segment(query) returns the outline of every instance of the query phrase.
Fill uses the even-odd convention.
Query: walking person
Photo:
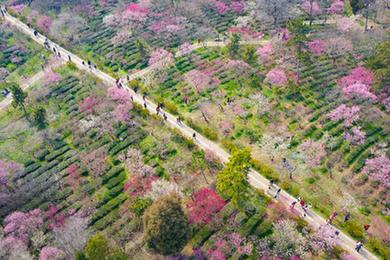
[[[164,120],[166,121],[167,119],[167,117],[165,113],[163,115]]]
[[[196,133],[194,132],[192,136],[194,140],[195,138],[196,140]]]
[[[328,224],[331,224],[331,226],[334,219],[335,219],[338,214],[336,211],[332,213],[328,220]]]
[[[274,196],[274,199],[277,199],[279,196],[281,191],[281,187],[280,189],[279,187]]]
[[[156,108],[156,114],[159,115],[160,111],[160,109],[159,104]]]
[[[363,246],[363,243],[359,241],[359,243],[358,241],[355,247],[355,249],[359,254],[359,252]]]
[[[71,61],[71,57],[72,56],[68,55],[68,59],[70,63],[72,60]]]
[[[271,179],[268,186],[268,190],[269,190],[273,187],[274,183],[274,181],[275,180]]]
[[[144,108],[147,109],[147,105],[145,101],[144,104]]]
[[[350,212],[347,212],[344,217],[344,222],[347,222],[350,218]]]
[[[366,232],[367,232],[370,226],[369,224],[365,224],[363,227]]]
[[[176,120],[178,125],[181,125],[181,121],[180,117],[176,117],[178,118]]]
[[[142,98],[145,102],[146,99],[146,97],[145,93],[142,97]]]
[[[293,201],[290,205],[290,210],[294,210],[294,208],[298,201]]]
[[[33,33],[36,38],[38,35],[38,33],[35,29]]]

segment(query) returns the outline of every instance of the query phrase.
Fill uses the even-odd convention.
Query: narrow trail
[[[35,74],[31,77],[26,79],[19,83],[22,90],[26,90],[27,89],[36,82],[44,78],[46,71],[54,69],[54,68],[59,66],[64,63],[63,60],[55,59],[55,58],[47,62],[49,65],[45,67],[45,70],[41,70],[37,73]],[[6,109],[12,102],[12,97],[11,92],[9,95],[0,102],[0,110]]]
[[[193,134],[196,134],[194,141],[201,149],[213,152],[224,163],[229,161],[230,154],[225,151],[222,147],[204,137],[199,133],[183,123],[177,121],[176,117],[161,109],[160,114],[164,113],[167,117],[165,123],[170,127],[179,130],[186,138],[192,138]],[[111,85],[115,85],[116,81],[114,78],[98,69],[90,69],[87,65],[83,65],[83,60],[77,56],[54,43],[50,42],[51,48],[55,47],[61,54],[61,56],[66,62],[69,56],[73,63],[80,69],[91,73]],[[360,259],[379,259],[363,247],[359,254],[355,250],[356,241],[339,230],[339,245],[349,252],[352,255]],[[40,44],[44,45],[46,37],[39,34],[38,37],[35,37],[32,30],[27,25],[15,18],[7,14],[4,18],[14,26]],[[251,169],[248,175],[249,183],[254,187],[264,191],[267,194],[271,196],[268,192],[269,181],[255,170]],[[144,100],[142,96],[134,92],[131,88],[124,84],[133,97],[133,101],[141,105],[147,104],[147,110],[152,114],[156,113],[156,109],[157,105],[147,99]],[[326,224],[326,220],[322,217],[311,210],[304,219],[315,229]],[[278,199],[282,203],[288,208],[291,203],[297,199],[282,190]],[[149,67],[145,69],[130,75],[130,80],[141,77],[147,74],[153,68]],[[206,46],[226,46],[225,42],[205,42]],[[298,215],[303,216],[303,212],[297,204],[294,211]],[[272,196],[278,188],[275,184],[272,190]],[[193,44],[194,49],[205,46]],[[265,43],[265,41],[255,41],[259,44]]]

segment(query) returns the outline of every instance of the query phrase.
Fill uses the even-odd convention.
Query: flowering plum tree
[[[101,176],[106,168],[107,150],[104,146],[94,150],[93,150],[87,153],[83,153],[81,157],[81,161],[88,169],[93,176]]]
[[[344,103],[336,108],[327,115],[327,117],[333,121],[336,121],[343,120],[345,128],[351,126],[354,122],[358,120],[359,118],[358,112],[360,111],[360,108],[357,106],[348,107]]]
[[[78,171],[79,171],[79,166],[76,164],[74,163],[67,167],[66,171],[68,175],[67,177],[67,181],[69,184],[69,185],[73,187],[78,186],[79,182],[79,181],[81,177]]]
[[[383,154],[379,156],[371,159],[367,159],[365,163],[365,165],[362,171],[370,176],[374,179],[379,181],[384,187],[389,188],[390,186],[390,160],[387,156]]]
[[[149,62],[148,62],[150,66],[154,66],[158,65],[158,67],[160,67],[164,68],[168,65],[170,65],[173,61],[173,54],[161,48],[152,52],[149,59]]]
[[[186,42],[182,44],[178,47],[178,54],[182,55],[186,56],[184,55],[189,55],[192,51],[192,45],[190,43]]]
[[[352,127],[351,131],[345,134],[344,138],[349,142],[354,145],[358,145],[364,143],[364,142],[366,138],[366,133],[363,131],[362,131],[360,127],[355,127]]]
[[[214,3],[214,8],[217,13],[221,15],[222,15],[228,12],[229,10],[229,6],[227,6],[224,2],[217,0]]]
[[[65,254],[61,249],[54,247],[50,247],[46,246],[41,249],[39,257],[39,260],[60,260],[64,259],[66,255]]]
[[[98,101],[96,97],[92,96],[91,97],[87,97],[82,100],[79,104],[79,111],[83,113],[90,114],[94,113],[95,112],[95,108],[98,104]]]
[[[310,52],[316,55],[320,55],[324,53],[326,50],[326,42],[324,40],[320,39],[316,39],[307,43],[307,46]]]
[[[319,5],[317,1],[315,0],[305,0],[301,5],[302,10],[309,15],[310,23],[311,26],[313,20],[313,16],[316,16],[322,13],[322,10]]]
[[[51,23],[52,25],[52,20],[50,16],[40,16],[39,18],[38,16],[36,23],[39,29],[46,33],[48,33],[50,31]]]
[[[353,46],[351,42],[351,41],[344,37],[335,37],[337,38],[332,38],[327,41],[326,46],[327,46],[326,53],[333,59],[333,63],[335,63],[337,57],[345,55],[345,54],[353,51]]]
[[[330,6],[327,11],[328,11],[329,14],[342,14],[344,10],[344,2],[341,0],[333,0]]]
[[[107,96],[113,100],[119,102],[117,103],[123,104],[128,103],[130,100],[131,95],[130,94],[127,90],[123,88],[119,88],[115,86],[108,88],[107,92]]]
[[[26,246],[33,233],[39,229],[43,224],[43,215],[41,210],[36,209],[25,213],[17,211],[10,214],[4,220],[4,232],[7,237],[12,237],[23,242]]]
[[[298,147],[299,150],[304,152],[306,156],[307,160],[307,163],[309,167],[317,167],[321,165],[321,163],[322,159],[326,156],[326,152],[325,147],[323,143],[314,141],[312,139],[308,139],[310,140],[306,141],[300,145]]]
[[[271,42],[268,42],[263,46],[257,49],[257,53],[259,57],[261,62],[266,62],[270,60],[272,55],[273,55],[273,47]]]
[[[323,225],[318,228],[311,238],[311,240],[313,247],[317,249],[317,251],[326,251],[330,250],[335,246],[336,246],[339,241],[338,237],[335,233],[335,229],[330,225]]]
[[[203,71],[202,71],[195,69],[186,73],[184,77],[186,82],[195,88],[198,93],[202,92],[203,90],[212,88],[216,86],[220,83],[219,79],[216,78]]]
[[[162,197],[171,193],[175,193],[179,195],[181,198],[182,194],[182,193],[179,186],[175,183],[160,179],[156,179],[156,180],[152,182],[150,191],[147,192],[145,196],[153,200],[154,201],[161,197]]]
[[[213,216],[223,208],[226,202],[213,190],[209,188],[203,188],[194,193],[191,198],[194,198],[187,203],[188,214],[190,223],[199,224],[203,225],[208,223],[212,220]]]
[[[358,28],[356,23],[355,22],[355,21],[350,18],[346,17],[343,17],[336,20],[336,25],[338,29],[339,30],[343,32],[349,32],[357,29]]]
[[[75,255],[83,250],[87,242],[90,235],[88,229],[88,219],[79,216],[75,215],[71,216],[65,220],[64,226],[54,228],[53,232],[56,244],[60,245],[61,248],[70,259],[75,259]]]
[[[148,13],[148,9],[142,5],[138,3],[132,3],[128,4],[124,11],[124,18],[126,19],[138,21],[144,21],[147,17]]]
[[[119,122],[125,123],[129,123],[131,118],[129,111],[130,113],[130,111],[133,107],[132,103],[128,102],[127,103],[121,104],[118,105],[115,109],[113,113],[114,113],[115,119]]]
[[[359,66],[351,70],[350,74],[341,78],[338,83],[343,89],[343,93],[349,96],[353,95],[361,98],[368,99],[376,100],[378,98],[374,94],[370,92],[370,87],[374,80],[374,76],[372,72],[367,69],[363,67]]]
[[[156,176],[152,176],[136,174],[133,174],[130,178],[124,185],[124,191],[130,195],[133,196],[141,196],[143,195],[151,189],[152,185],[152,183],[158,179],[158,177]]]
[[[282,69],[274,68],[269,71],[266,76],[265,82],[269,82],[270,84],[278,86],[282,86],[286,85],[288,80],[286,75],[284,71]]]
[[[51,70],[47,72],[46,71],[44,78],[44,82],[46,85],[50,85],[56,83],[61,80],[61,76],[60,75],[56,73]]]
[[[129,30],[123,29],[116,33],[116,34],[111,40],[112,44],[115,44],[113,45],[118,46],[124,44],[128,41],[129,41],[132,35],[131,31]]]
[[[242,0],[238,0],[236,1],[232,1],[230,5],[230,9],[234,12],[239,14],[244,12],[245,8],[245,5],[243,1]]]

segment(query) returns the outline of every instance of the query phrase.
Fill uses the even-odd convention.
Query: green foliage
[[[346,228],[346,230],[353,238],[358,239],[360,240],[364,238],[364,233],[362,225],[358,222],[354,220],[349,220],[346,224],[345,230]]]
[[[351,0],[344,0],[344,15],[348,17],[352,16],[353,14],[352,7],[350,1]]]
[[[380,44],[375,48],[374,52],[368,59],[366,64],[369,68],[373,70],[379,82],[381,87],[383,87],[390,82],[390,39],[388,39],[388,40]]]
[[[256,49],[253,45],[247,45],[244,50],[243,55],[243,60],[249,64],[253,66],[254,64],[255,66],[257,62],[257,58]]]
[[[376,238],[372,237],[370,237],[366,245],[367,247],[375,253],[383,257],[383,259],[386,259],[386,257],[390,256],[390,251],[389,249],[384,242]]]
[[[230,57],[234,59],[238,57],[239,55],[239,50],[240,48],[239,43],[241,39],[239,34],[234,33],[231,37],[230,40],[229,44],[227,46]]]
[[[85,255],[88,259],[92,259],[96,260],[101,259],[105,259],[109,255],[110,249],[109,243],[107,239],[101,234],[97,234],[92,237],[89,240],[86,246],[85,251]]]
[[[45,129],[47,125],[46,110],[42,107],[38,107],[34,112],[34,117],[33,115],[34,120],[34,124],[36,125],[39,130]]]
[[[152,200],[149,198],[137,197],[134,202],[130,207],[130,209],[135,215],[139,217],[143,215],[144,211],[151,205],[152,205]]]
[[[182,208],[180,199],[177,194],[171,194],[171,195],[163,197],[155,201],[146,211],[144,215],[144,239],[147,246],[154,251],[163,255],[172,255],[181,251],[186,244],[190,236],[190,228],[187,217]]]
[[[115,245],[111,244],[105,236],[99,233],[89,239],[87,244],[83,253],[79,253],[76,255],[76,259],[82,260],[86,259],[91,260],[125,260],[129,258],[123,252],[120,248]]]
[[[13,99],[12,104],[15,108],[19,106],[27,117],[27,113],[25,107],[25,100],[27,97],[27,93],[24,92],[20,87],[20,86],[15,83],[11,83],[9,87],[12,94]]]
[[[217,174],[216,186],[217,190],[223,198],[227,199],[231,199],[232,203],[236,206],[240,208],[247,199],[248,195],[248,187],[247,174],[250,168],[251,164],[251,157],[249,149],[242,149],[233,151],[228,163],[226,165],[224,169]]]

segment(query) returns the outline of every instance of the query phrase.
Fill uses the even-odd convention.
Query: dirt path
[[[193,134],[196,134],[195,142],[201,149],[211,151],[225,163],[229,160],[230,154],[225,151],[222,147],[202,136],[202,135],[183,123],[177,121],[176,117],[161,109],[161,113],[166,113],[167,118],[165,121],[168,126],[178,130],[187,138],[192,138]],[[87,66],[82,64],[83,60],[54,43],[50,42],[51,49],[54,46],[61,54],[62,58],[66,60],[70,57],[72,61],[79,69],[90,72],[104,81],[111,85],[114,85],[116,81],[114,78],[98,69],[91,69]],[[378,258],[364,248],[358,254],[354,249],[356,241],[340,231],[339,237],[340,239],[339,244],[351,254],[360,259],[376,259]],[[39,35],[35,37],[32,30],[26,25],[14,17],[7,15],[6,20],[23,32],[39,43],[43,45],[46,37]],[[267,193],[269,181],[257,172],[253,170],[251,170],[248,176],[249,182],[253,187],[263,190]],[[147,99],[143,100],[143,97],[135,92],[125,84],[125,86],[131,94],[135,102],[141,105],[146,104],[148,111],[152,114],[156,112],[156,104]],[[311,210],[305,218],[305,219],[314,229],[326,224],[326,220],[319,215],[312,211]],[[286,192],[282,191],[278,200],[284,204],[287,208],[296,199]],[[148,73],[152,68],[149,67],[131,75],[130,76],[130,80],[140,77]],[[222,46],[226,44],[222,42],[209,42],[210,46]],[[301,216],[303,215],[302,210],[297,206],[295,212]],[[192,45],[196,48],[203,47],[196,45]]]
[[[23,90],[24,90],[28,89],[31,85],[40,80],[45,76],[46,71],[50,70],[63,64],[63,60],[62,60],[54,58],[47,63],[49,64],[46,68],[45,66],[45,70],[42,70],[35,74],[31,77],[21,81],[19,84],[22,89]],[[0,110],[6,109],[12,102],[12,96],[10,93],[7,97],[0,102]]]

